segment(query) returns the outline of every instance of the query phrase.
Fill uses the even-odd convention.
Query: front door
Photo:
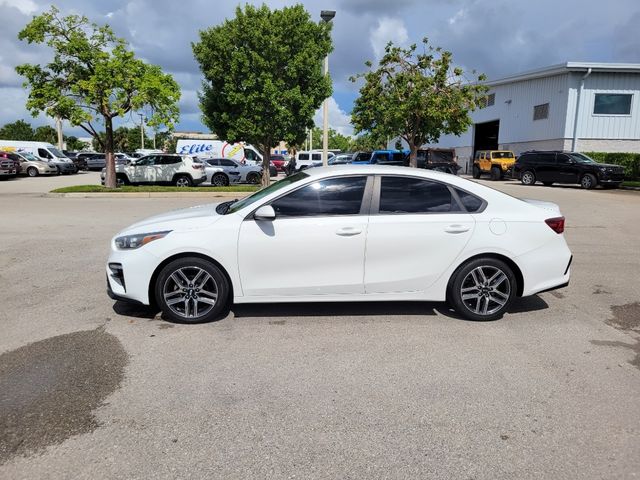
[[[158,156],[150,155],[141,158],[134,163],[127,167],[128,171],[130,172],[129,177],[133,183],[155,183],[157,179],[157,169],[161,167],[155,164]]]
[[[238,261],[243,292],[248,296],[292,296],[363,293],[364,258],[368,216],[362,204],[367,183],[374,181],[364,176],[351,176],[320,180],[304,186],[270,202],[276,213],[274,221],[256,220],[251,215],[244,220],[240,229],[238,245]]]
[[[568,154],[557,154],[557,171],[555,175],[555,181],[562,183],[579,183],[579,166]]]
[[[420,178],[384,176],[376,182],[375,192],[379,192],[379,206],[377,215],[372,210],[367,235],[365,270],[365,293],[385,293],[423,291],[432,285],[450,266],[465,247],[472,235],[475,225],[472,215],[465,212],[452,196],[448,186],[442,183]],[[374,205],[378,203],[376,199],[378,194],[374,193]]]

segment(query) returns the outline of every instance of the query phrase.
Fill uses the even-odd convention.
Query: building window
[[[595,94],[594,110],[593,114],[612,115],[630,115],[631,111],[632,94]]]
[[[481,108],[485,108],[489,106],[493,106],[495,103],[495,93],[493,93],[481,98],[479,101],[479,107]]]
[[[549,103],[545,103],[540,105],[534,106],[533,119],[534,121],[538,120],[547,119],[549,114]]]

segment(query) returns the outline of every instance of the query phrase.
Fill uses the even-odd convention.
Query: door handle
[[[362,233],[362,230],[357,228],[351,227],[345,227],[337,230],[336,233],[337,235],[346,237],[358,235],[358,234]]]
[[[453,224],[446,227],[445,228],[445,232],[455,234],[462,233],[466,232],[470,230],[470,227],[468,226],[457,224]]]

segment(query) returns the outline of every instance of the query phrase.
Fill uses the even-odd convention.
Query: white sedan
[[[514,198],[488,187],[449,174],[403,167],[362,166],[340,166],[306,170],[284,179],[244,199],[184,209],[143,220],[120,232],[112,241],[107,267],[108,293],[114,299],[159,306],[168,320],[190,323],[211,321],[225,315],[232,303],[371,301],[447,301],[461,316],[478,321],[501,318],[515,297],[526,296],[568,285],[572,255],[563,236],[564,220],[556,204]]]

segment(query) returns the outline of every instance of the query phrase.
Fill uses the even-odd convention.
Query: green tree
[[[58,137],[56,129],[48,125],[37,127],[34,131],[33,140],[37,141],[50,143],[56,145],[58,141]]]
[[[301,4],[272,11],[265,5],[258,7],[246,5],[237,8],[235,18],[200,32],[200,42],[193,44],[193,51],[205,78],[200,99],[205,124],[221,138],[232,142],[246,141],[257,146],[263,154],[264,165],[262,183],[268,186],[270,149],[282,140],[290,144],[303,144],[306,128],[313,128],[313,115],[324,99],[331,94],[331,79],[322,72],[322,60],[332,49],[329,22],[315,23]]]
[[[34,116],[43,111],[50,117],[59,116],[82,128],[93,137],[106,153],[107,165],[105,185],[112,188],[116,186],[115,171],[113,118],[125,116],[128,112],[146,109],[150,111],[149,125],[173,125],[179,115],[177,104],[180,97],[180,88],[170,75],[164,74],[158,66],[150,65],[139,59],[129,50],[126,41],[116,37],[108,25],[100,26],[90,22],[85,16],[72,15],[61,17],[58,9],[52,6],[49,11],[34,17],[18,35],[19,39],[32,43],[48,45],[53,51],[53,60],[45,66],[26,64],[17,67],[16,71],[27,79],[24,84],[30,90],[26,106]],[[103,123],[105,134],[102,138],[96,129],[95,122]]]
[[[82,141],[80,141],[77,137],[73,136],[65,136],[64,138],[66,145],[66,149],[71,151],[75,151],[84,150],[86,147],[86,143]]]
[[[369,132],[376,138],[394,137],[399,136],[408,143],[410,151],[410,166],[417,167],[417,149],[424,144],[437,142],[442,134],[460,135],[465,132],[472,123],[469,113],[479,107],[486,96],[486,87],[480,83],[486,78],[479,74],[472,82],[466,78],[462,69],[452,66],[452,53],[430,46],[426,37],[423,41],[423,53],[418,53],[415,44],[406,49],[388,44],[377,68],[373,71],[371,62],[367,62],[368,72],[352,77],[352,82],[363,77],[364,83],[355,102],[352,114],[352,122],[358,132]]]
[[[7,140],[32,141],[34,136],[34,131],[30,124],[23,120],[18,120],[14,122],[6,124],[0,129],[0,139]]]
[[[366,132],[352,139],[349,146],[349,150],[356,152],[357,151],[371,151],[386,148],[386,140],[381,137],[375,137],[371,132]]]
[[[328,149],[335,150],[347,151],[351,142],[351,138],[343,135],[339,133],[335,130],[330,128],[328,131]],[[313,142],[312,149],[322,150],[323,130],[317,127],[313,129]]]

